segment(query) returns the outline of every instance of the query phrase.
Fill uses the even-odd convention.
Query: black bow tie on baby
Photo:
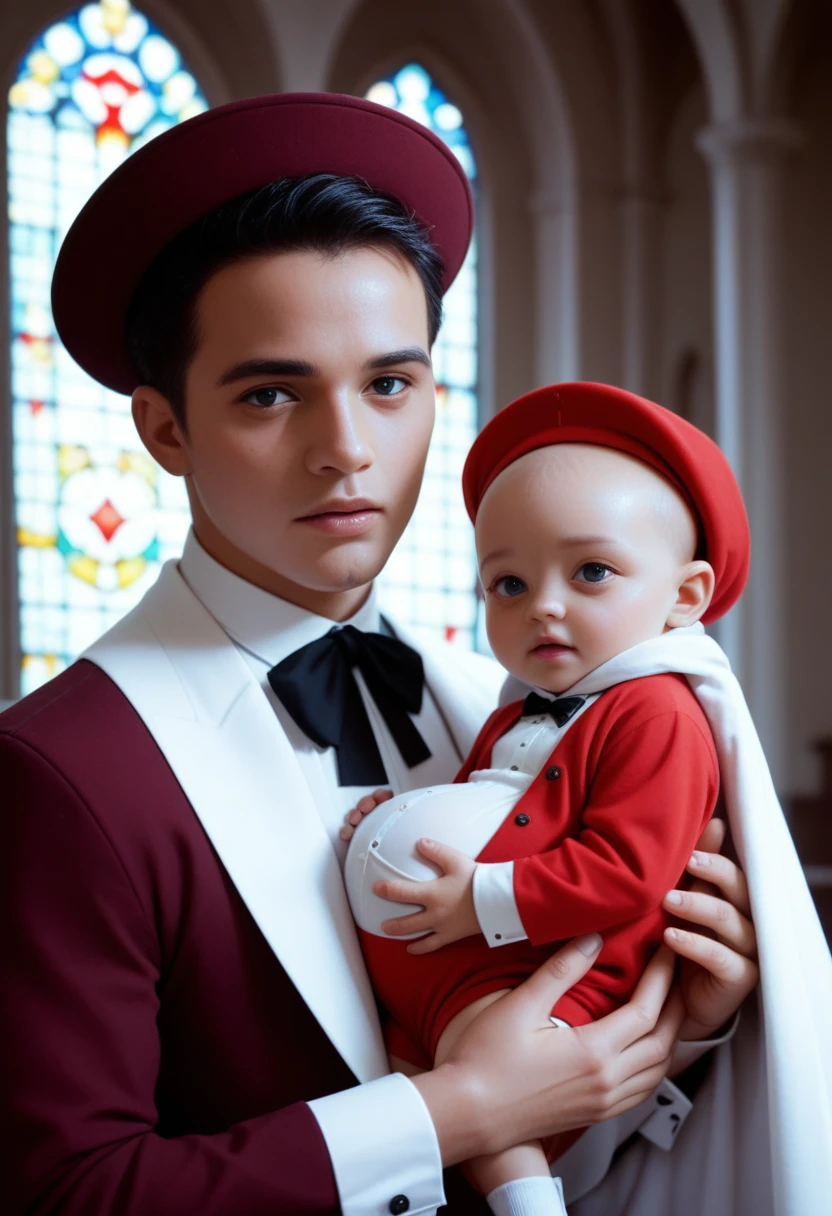
[[[558,727],[565,725],[584,703],[586,696],[568,696],[552,700],[531,692],[527,696],[524,702],[522,716],[543,715],[550,715]]]
[[[409,715],[420,712],[424,685],[423,663],[419,653],[395,637],[361,631],[350,625],[334,628],[323,637],[295,651],[267,673],[271,687],[303,732],[320,747],[335,747],[341,786],[382,785],[389,781],[353,671],[357,667],[404,760],[411,769],[432,755]]]

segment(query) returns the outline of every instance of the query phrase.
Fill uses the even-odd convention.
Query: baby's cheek
[[[519,625],[506,610],[499,605],[492,607],[486,602],[486,630],[490,645],[496,659],[507,671],[521,679],[527,679],[526,668],[527,655],[523,641],[523,632]]]
[[[511,645],[516,633],[512,628],[504,606],[489,596],[485,603],[485,612],[486,630],[489,642],[496,658],[505,665],[503,658],[504,653],[507,657],[511,652]]]

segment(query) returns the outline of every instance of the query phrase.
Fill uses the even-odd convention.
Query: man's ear
[[[157,390],[147,385],[136,388],[132,396],[132,415],[141,440],[154,459],[169,473],[175,476],[184,476],[192,472],[184,429],[177,420],[170,402]]]
[[[691,625],[698,622],[709,606],[714,592],[715,580],[714,572],[710,564],[704,561],[695,561],[685,565],[682,570],[676,601],[666,621],[666,628],[677,628]]]

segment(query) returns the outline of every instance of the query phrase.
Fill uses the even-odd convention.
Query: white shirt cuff
[[[698,1061],[702,1056],[716,1047],[730,1040],[736,1032],[741,1012],[738,1010],[729,1024],[727,1029],[723,1035],[703,1041],[678,1041],[675,1048],[671,1064],[671,1075],[676,1075]]]
[[[493,947],[528,939],[518,912],[513,885],[513,860],[502,863],[477,863],[474,873],[472,891],[476,915],[481,930],[489,946]]]
[[[393,1211],[405,1211],[411,1216],[433,1213],[445,1203],[441,1157],[435,1129],[426,1105],[418,1091],[403,1074],[393,1074],[308,1103],[319,1124],[328,1149],[338,1190],[343,1216],[388,1216]]]

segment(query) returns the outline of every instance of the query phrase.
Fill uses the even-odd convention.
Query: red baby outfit
[[[407,942],[361,932],[362,947],[375,991],[393,1018],[387,1041],[391,1052],[423,1067],[431,1065],[441,1033],[456,1014],[483,995],[519,984],[566,940],[588,932],[601,932],[605,944],[593,968],[557,1003],[552,1013],[573,1025],[587,1024],[628,1000],[668,921],[660,905],[665,893],[678,884],[699,835],[715,809],[719,788],[717,756],[706,718],[683,676],[665,674],[629,681],[607,691],[570,727],[530,786],[476,860],[485,863],[514,861],[514,895],[528,939],[492,949],[480,935],[455,942],[430,955],[407,955]],[[486,723],[456,781],[465,782],[472,771],[489,768],[493,744],[521,718],[521,702],[496,711]]]

